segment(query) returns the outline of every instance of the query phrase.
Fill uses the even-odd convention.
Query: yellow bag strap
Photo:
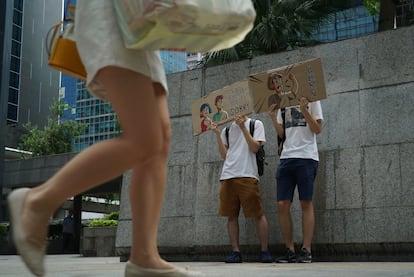
[[[50,57],[53,47],[53,45],[57,37],[55,36],[59,33],[60,36],[62,32],[59,32],[59,28],[60,30],[64,24],[70,22],[74,22],[75,9],[75,5],[71,4],[72,0],[69,0],[65,8],[64,17],[63,21],[61,21],[52,26],[49,30],[46,36],[46,51],[49,57]],[[69,16],[66,16],[67,12],[69,12]]]
[[[50,57],[52,49],[53,49],[53,45],[56,39],[56,34],[59,33],[59,30],[64,22],[61,21],[51,27],[48,32],[46,36],[46,51],[49,57]],[[51,38],[50,36],[51,34]]]

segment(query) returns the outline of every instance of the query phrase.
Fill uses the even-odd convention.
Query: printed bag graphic
[[[247,33],[252,29],[256,14],[253,4],[250,0],[157,0],[113,0],[116,13],[126,48],[153,50],[163,49],[176,50],[185,50],[189,52],[203,52],[219,50],[231,47],[243,40]]]

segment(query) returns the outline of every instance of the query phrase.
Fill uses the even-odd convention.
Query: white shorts
[[[117,22],[116,15],[113,6],[113,0],[78,0],[76,5],[75,34],[78,51],[87,72],[87,79],[86,84],[89,90],[98,97],[105,98],[101,91],[93,81],[98,71],[107,66],[116,66],[132,70],[147,76],[153,80],[153,82],[160,83],[164,88],[167,93],[168,91],[166,77],[160,56],[158,51],[153,51],[131,50],[125,48]]]

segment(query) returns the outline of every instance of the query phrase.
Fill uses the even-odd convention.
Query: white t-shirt
[[[294,106],[286,108],[285,113],[285,127],[286,141],[284,142],[283,149],[280,159],[295,158],[311,159],[319,161],[318,151],[316,139],[316,134],[312,132],[298,106]],[[320,101],[316,101],[308,104],[308,109],[313,118],[317,120],[323,120],[323,116]],[[277,116],[278,123],[282,124],[281,110],[279,110]]]
[[[226,159],[225,159],[220,180],[222,180],[239,177],[251,177],[259,180],[258,170],[256,162],[256,154],[249,149],[247,142],[239,126],[233,122],[229,127],[229,147],[227,151]],[[255,127],[253,137],[256,141],[261,141],[263,145],[265,141],[265,133],[263,123],[259,120],[255,120]],[[221,133],[221,138],[226,146],[227,142],[225,131],[225,127]],[[250,117],[244,124],[250,133]]]

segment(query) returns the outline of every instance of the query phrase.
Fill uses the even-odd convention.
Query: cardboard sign
[[[327,98],[326,90],[323,75],[322,65],[319,57],[301,62],[255,74],[251,74],[249,77],[254,109],[255,113],[268,112],[270,104],[276,104],[281,108],[298,105],[300,97],[305,97],[311,102]]]
[[[215,122],[220,125],[233,120],[235,115],[246,115],[253,112],[253,107],[250,95],[248,80],[241,81],[212,92],[208,95],[192,103],[192,110],[193,132],[194,135],[198,135],[208,130],[211,122]]]

